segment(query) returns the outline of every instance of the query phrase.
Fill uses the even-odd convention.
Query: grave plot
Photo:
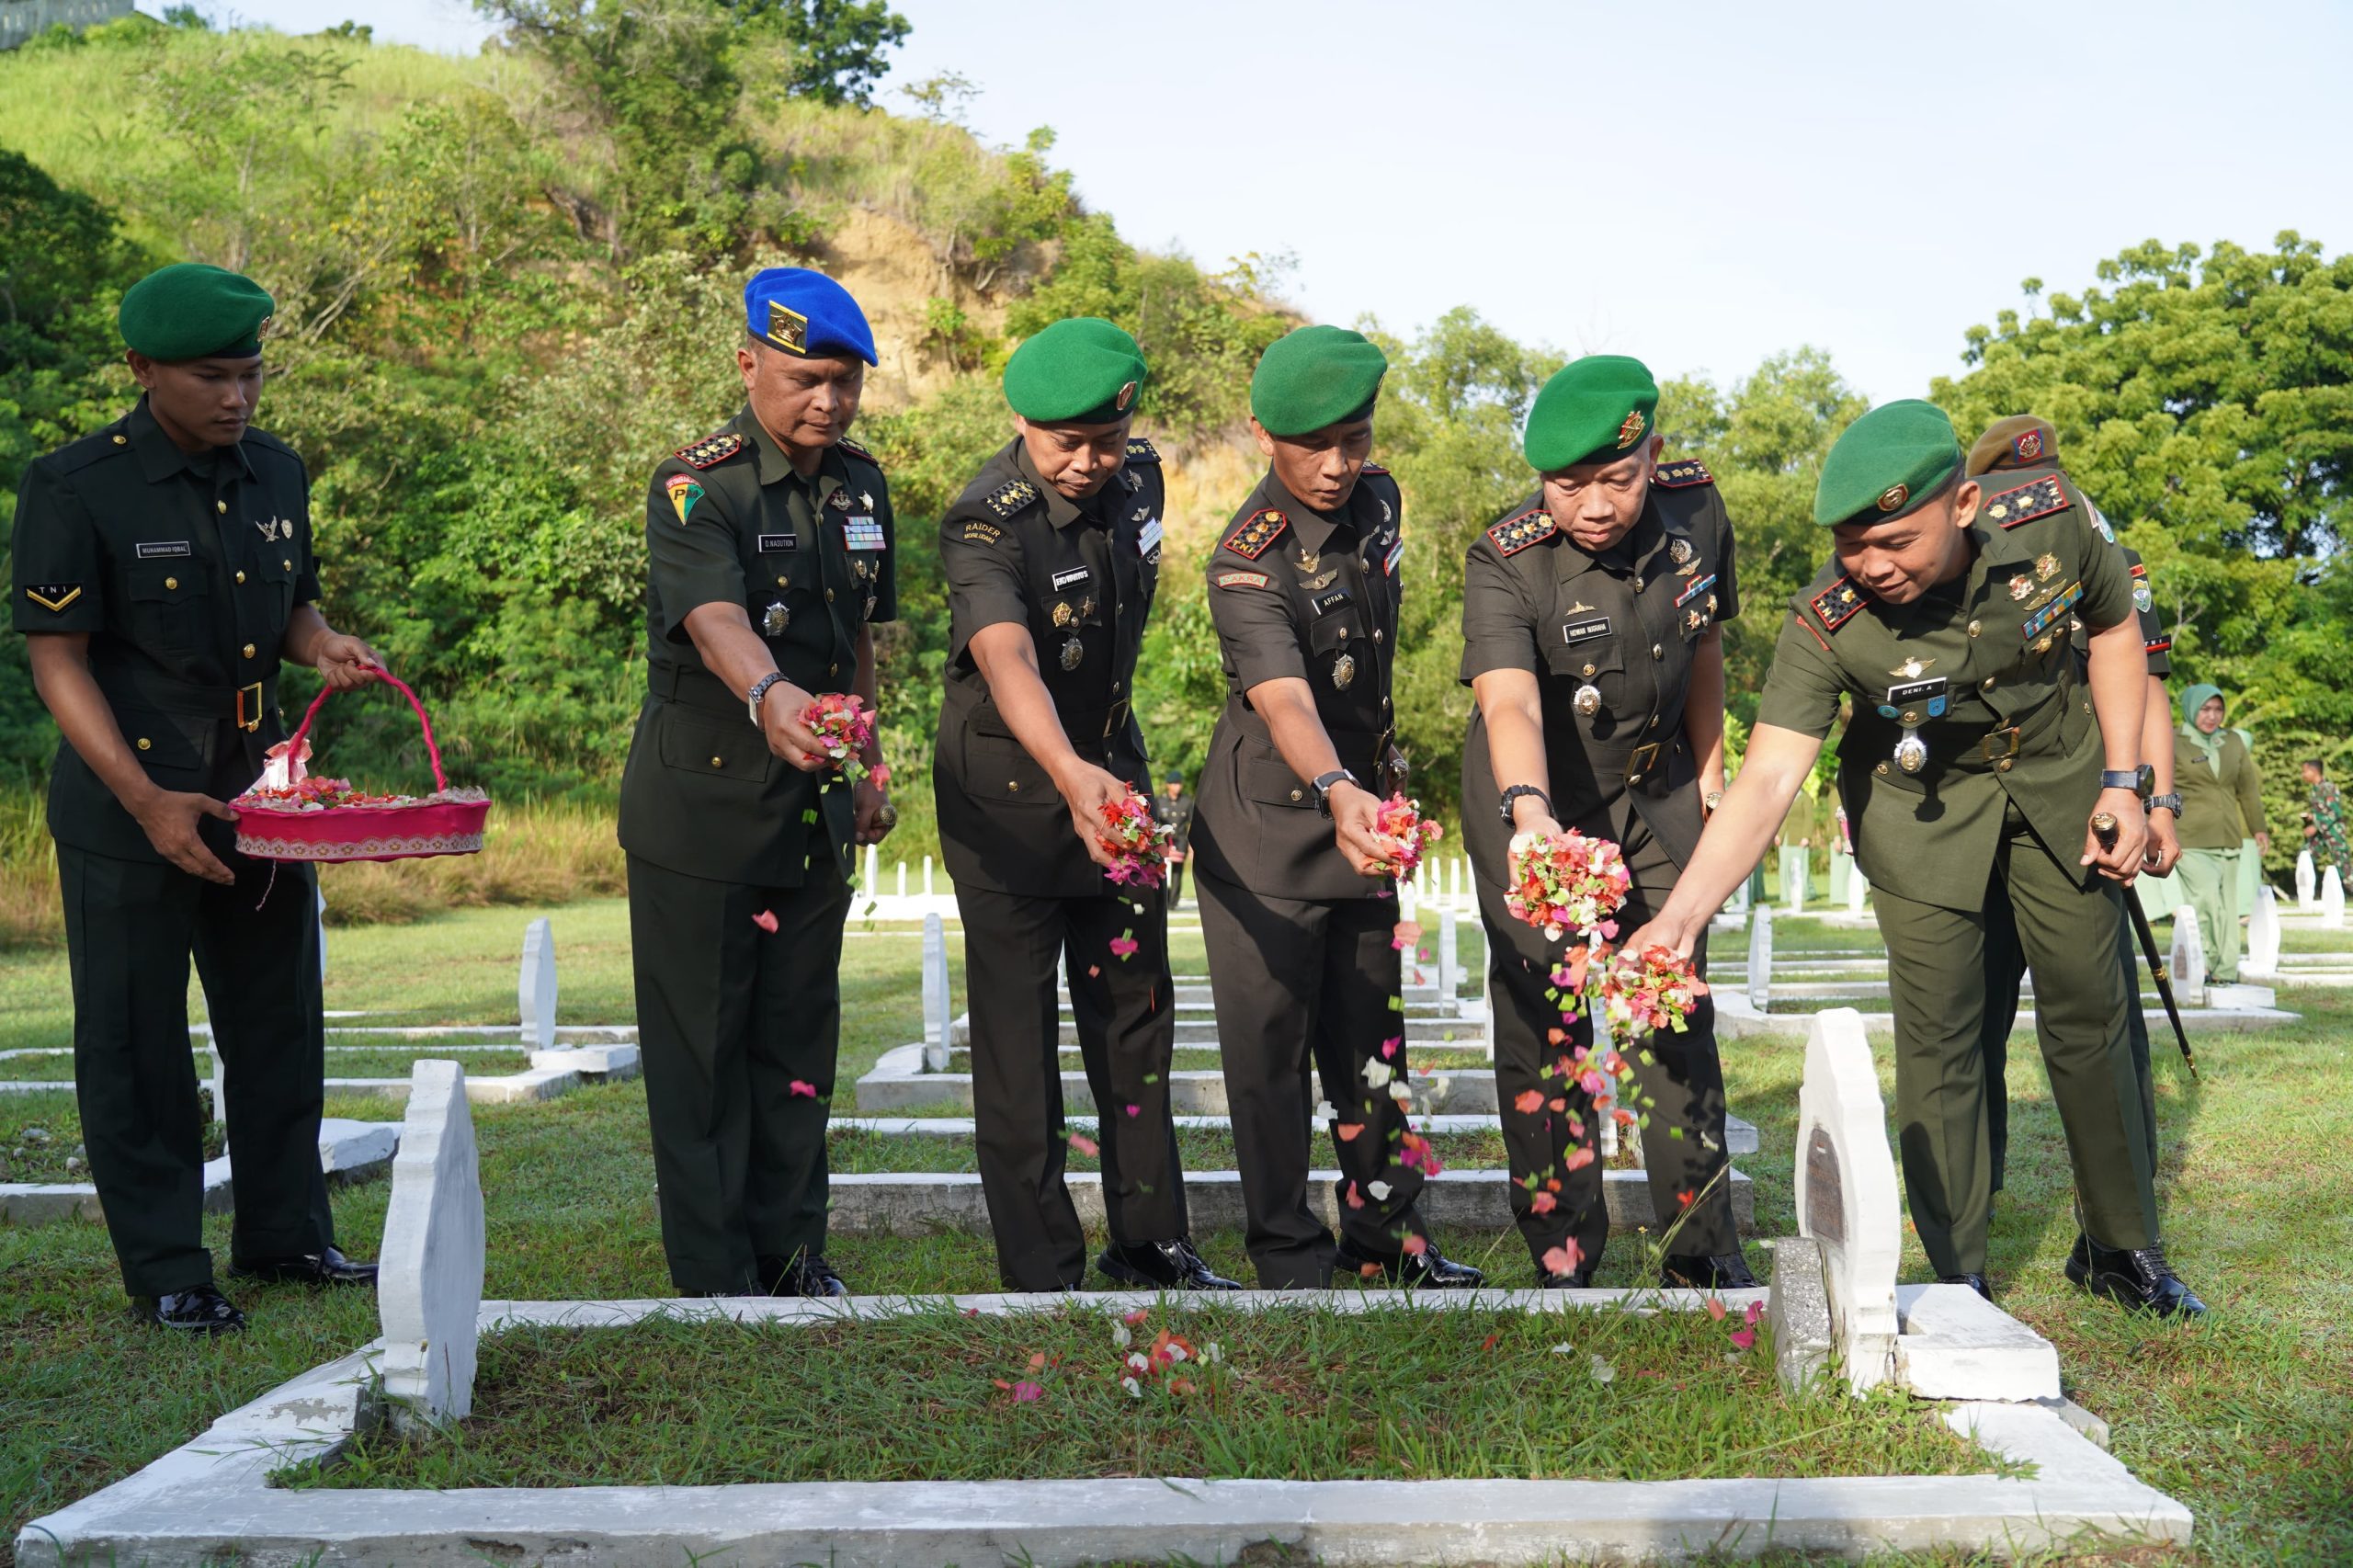
[[[25,1527],[19,1562],[563,1561],[584,1567],[664,1560],[845,1562],[1238,1561],[1273,1542],[1334,1563],[1868,1553],[2167,1548],[2191,1540],[2189,1513],[2103,1452],[2104,1427],[2062,1400],[2052,1346],[1962,1287],[1896,1287],[1897,1199],[1884,1114],[1859,1017],[1837,1011],[1812,1021],[1799,1135],[1801,1236],[1777,1244],[1772,1287],[1710,1299],[1690,1291],[1257,1293],[1165,1302],[1139,1295],[679,1301],[482,1301],[483,1229],[461,1072],[453,1062],[417,1068],[384,1245],[383,1338],[266,1394],[142,1471]]]

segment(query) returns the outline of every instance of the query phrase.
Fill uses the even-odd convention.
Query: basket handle
[[[360,673],[391,686],[406,698],[419,720],[438,791],[447,791],[449,784],[426,710],[410,687],[381,666],[362,665]],[[297,756],[325,700],[335,688],[324,685],[311,703],[301,722],[287,744],[290,756]]]

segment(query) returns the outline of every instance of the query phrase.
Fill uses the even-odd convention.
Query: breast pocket
[[[663,762],[673,769],[754,788],[765,784],[776,761],[762,733],[747,723],[716,723],[688,717],[674,708],[664,714],[659,750]]]
[[[1370,650],[1363,645],[1362,623],[1353,602],[1317,616],[1310,621],[1307,629],[1308,664],[1313,683],[1334,689],[1346,690],[1352,687]]]
[[[145,652],[185,658],[198,656],[207,650],[210,622],[209,585],[200,563],[191,561],[134,564],[126,573],[124,594],[132,640]]]
[[[294,563],[291,556],[277,556],[264,559],[256,569],[255,579],[262,587],[261,608],[267,619],[273,644],[282,635],[291,617],[296,588]]]
[[[963,784],[967,793],[975,799],[1013,804],[1060,805],[1060,798],[1046,772],[1017,740],[968,731],[962,738]]]

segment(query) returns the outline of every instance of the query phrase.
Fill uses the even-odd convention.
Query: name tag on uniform
[[[1882,718],[1915,724],[1923,703],[1927,718],[1941,718],[1948,710],[1949,681],[1945,677],[1936,677],[1892,686],[1878,710]]]
[[[1058,593],[1091,581],[1091,571],[1088,567],[1081,566],[1054,572],[1051,579],[1051,590]]]
[[[155,559],[190,558],[192,554],[190,544],[186,541],[165,541],[161,542],[140,542],[135,544],[135,557],[142,560]]]
[[[1139,534],[1138,544],[1139,554],[1148,557],[1159,547],[1163,537],[1163,524],[1159,518],[1154,517],[1145,522]]]
[[[797,535],[789,533],[778,534],[759,534],[757,546],[759,553],[773,553],[797,551],[798,544]]]
[[[1597,637],[1608,635],[1612,630],[1612,618],[1604,616],[1571,621],[1563,626],[1564,642],[1574,643]]]
[[[871,516],[850,516],[844,520],[846,548],[852,551],[876,551],[884,549],[884,535],[878,519]]]
[[[1404,547],[1401,538],[1392,545],[1385,558],[1384,566],[1384,576],[1393,576],[1404,552]]]
[[[1311,606],[1316,614],[1323,615],[1342,608],[1351,602],[1349,594],[1346,590],[1333,589],[1327,593],[1311,597]]]

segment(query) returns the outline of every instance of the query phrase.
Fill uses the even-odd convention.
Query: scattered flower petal
[[[1110,939],[1109,949],[1113,955],[1123,961],[1131,957],[1139,950],[1140,944],[1131,937],[1125,936]]]
[[[1560,1245],[1548,1249],[1540,1261],[1550,1275],[1575,1275],[1582,1264],[1582,1248],[1574,1237],[1569,1237]]]
[[[1617,1373],[1613,1365],[1597,1353],[1589,1354],[1589,1371],[1593,1381],[1601,1384],[1608,1384],[1615,1380]]]
[[[1392,1191],[1392,1186],[1384,1181],[1376,1179],[1367,1184],[1366,1190],[1375,1201],[1384,1201],[1390,1197]]]
[[[1353,1141],[1364,1131],[1364,1124],[1339,1123],[1335,1125],[1334,1131],[1340,1142],[1347,1142]]]
[[[1068,1142],[1071,1149],[1082,1155],[1090,1157],[1097,1155],[1099,1152],[1098,1146],[1095,1141],[1079,1132],[1073,1131],[1068,1134]]]
[[[779,930],[779,921],[772,910],[764,910],[752,917],[754,924],[767,934],[774,934]]]
[[[789,1082],[789,1094],[793,1096],[809,1097],[817,1097],[817,1090],[813,1085],[804,1081],[795,1079]]]

